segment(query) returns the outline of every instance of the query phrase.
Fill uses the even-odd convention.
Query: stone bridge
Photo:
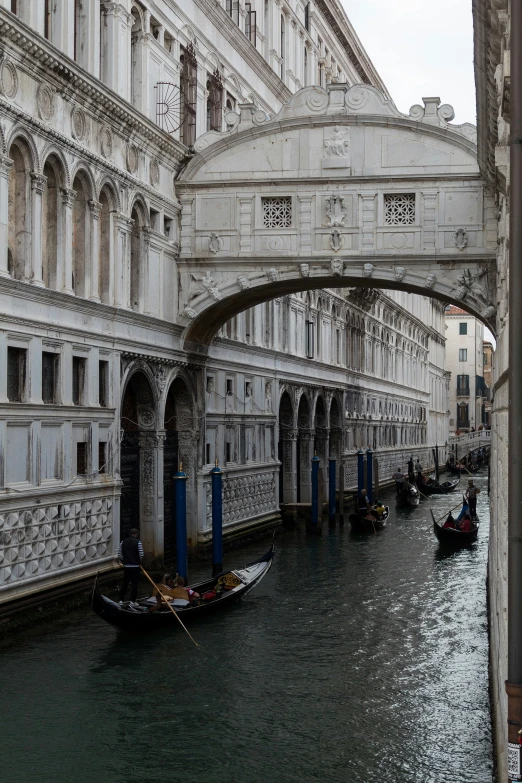
[[[365,85],[331,84],[327,90],[314,86],[297,92],[277,116],[270,118],[250,104],[240,104],[240,114],[227,114],[228,131],[207,133],[198,140],[194,154],[174,183],[182,204],[181,252],[178,296],[187,349],[204,350],[221,326],[236,313],[267,300],[307,289],[346,288],[359,304],[372,303],[373,289],[397,289],[437,298],[463,307],[494,330],[496,275],[496,207],[479,174],[476,156],[476,130],[471,124],[452,125],[453,109],[436,98],[425,98],[405,116],[375,88]]]

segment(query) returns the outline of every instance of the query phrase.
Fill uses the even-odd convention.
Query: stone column
[[[31,172],[31,226],[32,232],[31,255],[31,269],[28,275],[26,271],[26,277],[35,285],[42,287],[44,286],[42,267],[42,198],[43,190],[48,179],[39,173]]]
[[[195,430],[183,430],[178,432],[178,460],[187,476],[187,484],[186,488],[187,496],[187,543],[189,550],[196,548],[198,539],[198,524],[196,486],[196,475],[198,464],[197,456],[198,452],[199,436],[199,431]],[[203,527],[206,524],[203,518],[201,521]]]
[[[133,224],[133,220],[129,219],[125,215],[115,213],[114,216],[116,221],[117,231],[117,238],[114,255],[113,302],[116,307],[130,308],[130,243],[129,239]]]
[[[319,499],[320,503],[324,503],[326,487],[328,486],[328,467],[329,445],[329,429],[318,429],[316,433],[316,453],[320,460],[319,483]],[[320,505],[320,515],[322,512],[322,506]]]
[[[100,270],[99,266],[100,246],[100,227],[99,220],[102,207],[101,203],[91,200],[88,202],[90,210],[90,230],[89,234],[90,238],[90,285],[86,293],[90,300],[100,302]]]
[[[0,156],[0,277],[9,277],[8,264],[8,190],[9,172],[13,164],[12,160],[5,156]]]
[[[103,31],[101,45],[103,54],[102,59],[102,72],[100,76],[103,82],[127,101],[130,95],[130,31],[134,19],[119,2],[102,2],[99,7],[102,15],[101,26]]]
[[[140,454],[140,537],[143,543],[148,564],[157,565],[162,564],[164,553],[163,494],[163,453],[164,431],[141,431],[139,436]]]
[[[280,431],[283,444],[283,503],[296,503],[296,488],[297,478],[296,463],[297,456],[296,452],[298,430],[288,430],[284,429]]]
[[[57,273],[57,279],[56,283],[57,289],[69,294],[74,294],[72,284],[73,262],[73,206],[76,195],[75,191],[71,189],[61,188],[63,211],[62,234],[61,251],[58,256]]]
[[[143,227],[141,231],[140,242],[140,291],[139,293],[140,311],[147,315],[151,313],[150,290],[150,269],[149,260],[151,236],[151,229],[147,227]]]
[[[313,447],[315,435],[315,430],[309,429],[299,429],[300,445],[300,453],[298,457],[300,461],[300,492],[301,502],[307,503],[311,502],[311,459],[313,456]]]

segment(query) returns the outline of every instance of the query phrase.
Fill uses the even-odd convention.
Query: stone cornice
[[[0,8],[0,34],[4,47],[7,42],[26,54],[33,68],[39,66],[52,72],[65,96],[77,92],[96,108],[100,114],[104,114],[107,121],[112,123],[117,122],[120,133],[122,124],[155,145],[161,150],[169,153],[178,165],[187,153],[185,147],[171,137],[96,78],[81,68],[71,59],[5,9]]]
[[[217,28],[239,54],[247,61],[252,60],[256,70],[279,101],[283,104],[287,103],[292,93],[267,63],[260,53],[251,43],[239,28],[234,23],[217,0],[194,0],[195,3],[210,20],[215,24]]]

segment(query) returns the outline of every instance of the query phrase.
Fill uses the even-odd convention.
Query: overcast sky
[[[414,103],[422,104],[422,96],[440,96],[442,103],[450,103],[455,109],[455,123],[476,122],[475,94],[473,68],[473,34],[471,0],[342,0],[350,21],[400,111],[406,114]]]

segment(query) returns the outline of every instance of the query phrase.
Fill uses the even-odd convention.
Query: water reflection
[[[455,552],[442,552],[432,530],[430,506],[440,517],[455,501],[439,495],[412,511],[395,509],[392,492],[385,498],[392,511],[389,527],[377,535],[352,537],[349,524],[324,525],[322,536],[307,536],[302,527],[278,535],[276,560],[270,574],[244,602],[221,616],[195,623],[190,630],[202,648],[197,650],[179,631],[147,637],[124,637],[92,615],[79,614],[69,626],[57,626],[38,636],[23,637],[0,653],[3,688],[2,697],[3,780],[24,783],[38,779],[38,783],[106,781],[112,783],[152,783],[181,776],[191,783],[212,783],[245,778],[251,783],[320,781],[324,783],[415,783],[492,783],[491,749],[487,689],[488,665],[485,590],[488,522],[482,524],[477,544]],[[267,549],[264,542],[228,556],[230,566],[251,560]],[[485,490],[479,497],[479,515],[485,520],[488,500]],[[486,477],[476,480],[486,488]]]

